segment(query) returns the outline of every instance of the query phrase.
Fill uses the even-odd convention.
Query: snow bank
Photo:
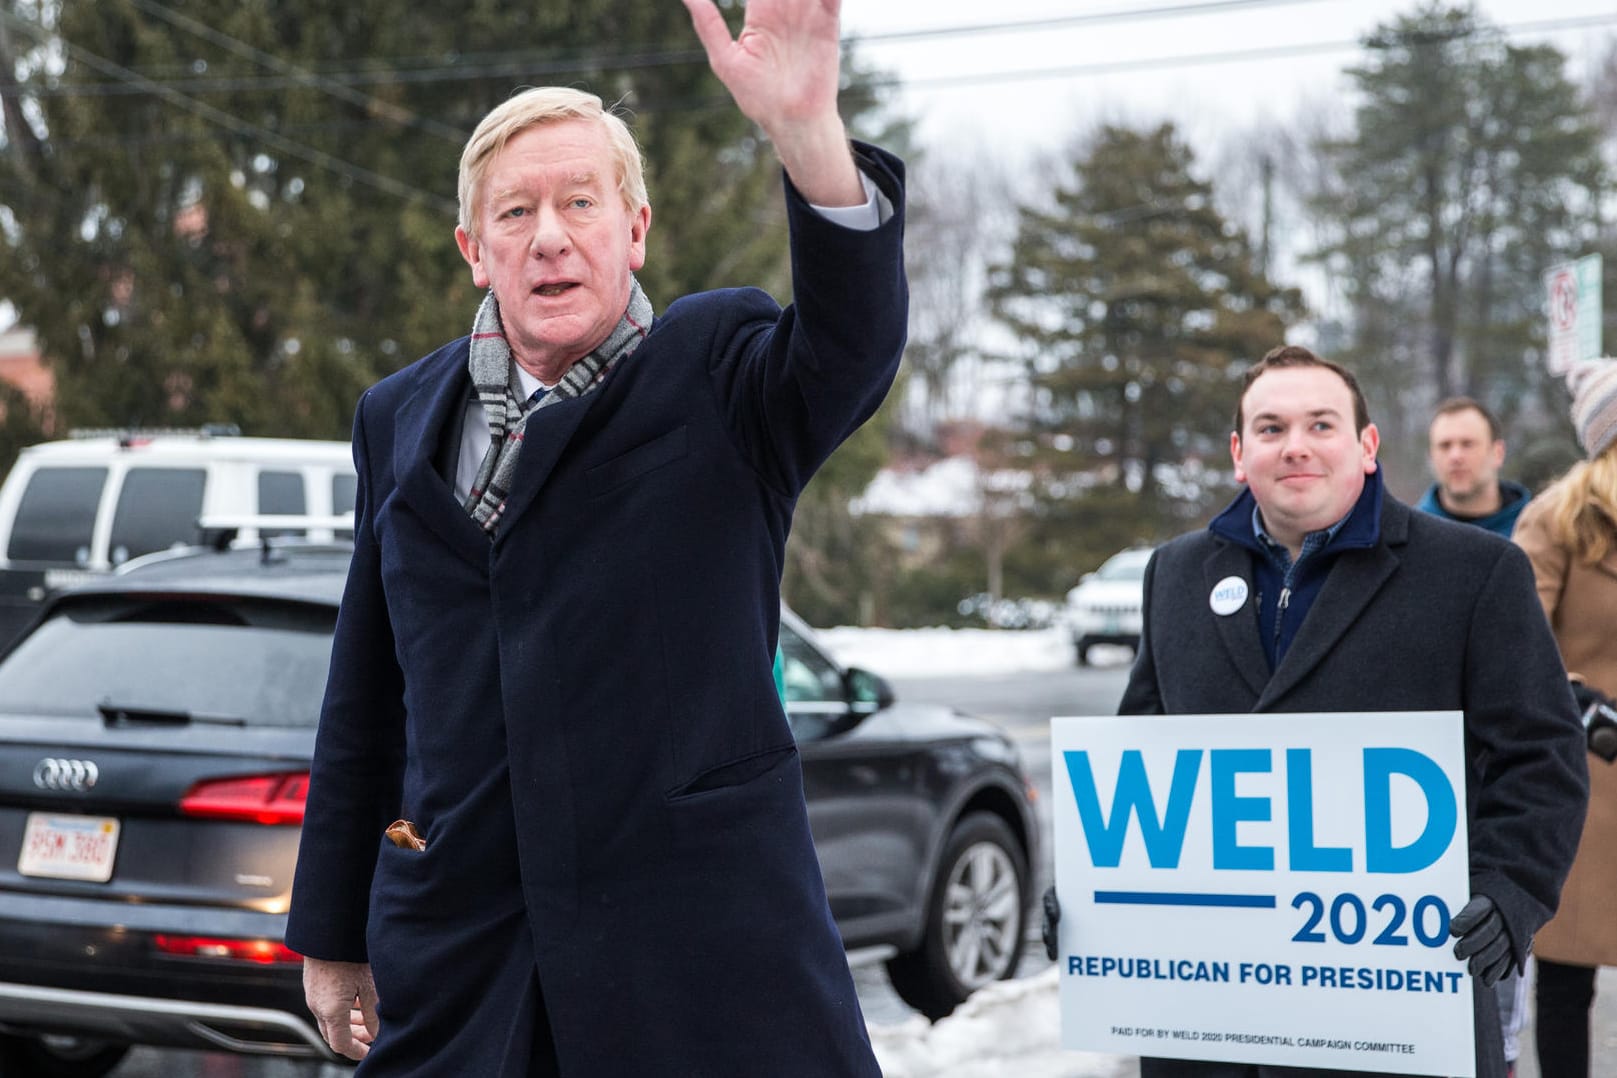
[[[933,1025],[917,1015],[898,1025],[872,1026],[868,1030],[884,1078],[1118,1078],[1137,1073],[1135,1058],[1060,1049],[1057,969],[1053,965],[1042,974],[1027,979],[1000,982],[979,991],[952,1015]]]
[[[1061,670],[1073,665],[1072,645],[1064,629],[1016,630],[938,628],[895,630],[839,627],[817,631],[816,636],[844,665],[859,666],[888,677],[931,676],[975,676],[1011,672]]]
[[[1135,1058],[1060,1049],[1057,969],[1052,965],[1036,976],[989,985],[975,994],[952,1015],[934,1025],[915,1014],[897,1023],[868,1025],[871,1042],[885,1078],[1136,1078],[1139,1069]],[[840,627],[816,632],[817,638],[844,664],[861,666],[892,677],[983,676],[1023,671],[1065,670],[1073,665],[1071,645],[1063,630],[918,629],[888,630]]]

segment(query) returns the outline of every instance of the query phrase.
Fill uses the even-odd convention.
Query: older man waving
[[[355,547],[318,738],[287,942],[305,956],[308,1001],[330,1043],[369,1076],[877,1075],[809,835],[796,750],[772,682],[783,549],[796,498],[817,467],[878,406],[897,368],[907,315],[901,249],[902,165],[886,153],[850,143],[837,114],[838,4],[821,0],[752,0],[736,40],[710,0],[686,0],[713,67],[743,112],[765,129],[785,166],[795,302],[784,310],[756,289],[691,295],[656,316],[635,280],[652,220],[633,136],[594,96],[550,87],[518,94],[484,118],[462,155],[458,244],[485,296],[468,333],[370,389],[353,425],[359,486]]]

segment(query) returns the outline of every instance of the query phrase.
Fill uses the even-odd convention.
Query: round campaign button
[[[1229,576],[1219,581],[1212,590],[1209,600],[1212,611],[1221,616],[1228,616],[1240,610],[1246,602],[1249,591],[1247,582],[1238,576]]]

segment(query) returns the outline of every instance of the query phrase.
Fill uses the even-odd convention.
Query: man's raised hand
[[[752,0],[746,5],[744,27],[734,40],[714,0],[684,0],[713,71],[730,91],[740,110],[774,136],[775,128],[818,122],[836,114],[840,56],[839,0]]]
[[[836,106],[840,63],[840,0],[752,0],[746,5],[744,27],[734,39],[713,0],[683,0],[712,67],[743,113],[761,127],[772,142],[795,186],[811,203],[827,206],[858,205],[866,200]]]

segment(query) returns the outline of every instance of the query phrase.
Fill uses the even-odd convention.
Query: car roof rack
[[[355,524],[354,512],[348,512],[321,516],[306,514],[210,514],[200,517],[196,523],[202,531],[254,529],[263,530],[309,530],[313,529],[352,530]]]
[[[355,526],[354,513],[350,512],[325,516],[299,514],[214,514],[199,518],[198,526],[202,533],[202,545],[220,551],[247,545],[238,538],[242,529],[258,530],[258,542],[262,561],[269,562],[276,547],[276,540],[285,538],[300,542],[305,541],[308,532],[315,530],[345,531],[352,532]],[[298,530],[304,535],[283,537],[266,533]]]
[[[352,548],[351,538],[335,534],[331,540],[310,540],[306,532],[313,530],[329,530],[334,533],[353,532],[355,515],[351,512],[324,516],[301,514],[214,514],[201,517],[196,521],[201,537],[199,542],[152,552],[130,560],[116,567],[113,573],[120,574],[161,562],[258,547],[263,564],[283,558],[290,552]],[[241,540],[240,531],[249,528],[259,530],[257,540]],[[265,534],[301,530],[301,535]]]
[[[87,440],[105,438],[115,438],[120,446],[125,447],[157,437],[191,437],[195,438],[238,437],[242,434],[239,425],[234,423],[216,422],[193,428],[163,427],[131,427],[75,428],[70,431],[68,437],[72,440]]]

